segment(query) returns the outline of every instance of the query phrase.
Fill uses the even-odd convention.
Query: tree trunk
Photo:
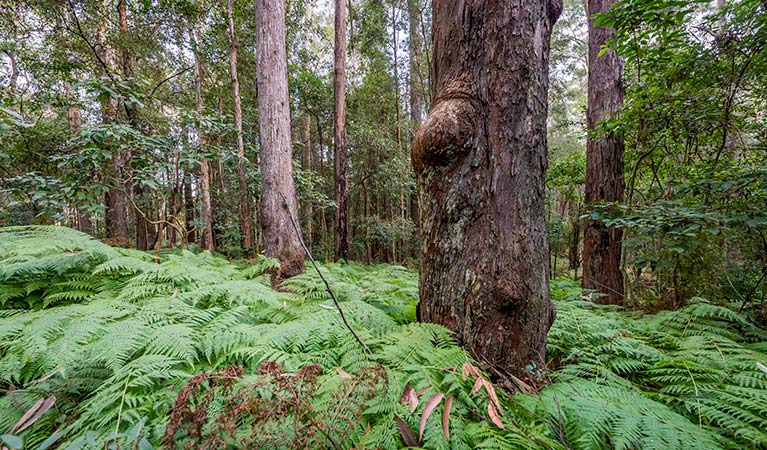
[[[277,258],[280,262],[280,269],[274,278],[286,278],[302,273],[304,269],[304,256],[299,235],[297,231],[297,205],[292,170],[292,148],[288,91],[285,18],[285,0],[255,0],[256,36],[256,56],[262,184],[261,219],[265,255]]]
[[[123,245],[128,239],[127,212],[125,185],[123,179],[123,172],[128,159],[124,153],[116,153],[109,162],[106,172],[106,180],[111,186],[105,196],[105,218],[106,238],[121,239]],[[108,77],[108,71],[114,70],[116,59],[115,51],[107,41],[107,20],[103,18],[98,23],[96,34],[96,39],[99,50],[99,57],[106,67],[102,67],[101,76]],[[102,123],[107,124],[115,123],[117,119],[117,99],[111,96],[103,100],[101,107],[102,111]],[[103,5],[104,9],[103,13],[109,15],[106,11],[110,10],[110,3],[104,0]]]
[[[151,225],[144,216],[149,214],[147,203],[143,201],[143,189],[137,184],[132,186],[133,196],[133,204],[136,209],[143,207],[143,211],[136,211],[135,215],[136,219],[136,248],[145,251],[150,249],[149,228],[153,226]],[[129,47],[124,44],[120,47],[121,59],[121,67],[124,80],[128,82],[132,81],[133,65],[132,58]],[[120,0],[117,6],[119,27],[121,35],[121,43],[128,39],[127,10],[127,0]],[[139,122],[137,112],[134,106],[124,102],[125,111],[128,122],[136,131],[139,131]],[[130,154],[126,161],[130,160]]]
[[[600,51],[607,40],[613,38],[614,30],[594,26],[593,14],[608,12],[615,0],[590,0],[588,4],[588,29],[589,33],[588,56],[588,100],[587,123],[590,134],[594,132],[598,122],[611,116],[623,102],[623,88],[621,80],[624,62],[611,50],[599,56]],[[601,221],[587,220],[584,227],[583,264],[582,287],[600,292],[606,295],[596,299],[596,303],[624,304],[624,288],[621,267],[621,252],[622,230],[615,228],[607,228]],[[622,202],[624,198],[624,143],[622,135],[610,133],[606,135],[590,135],[587,144],[587,156],[585,202],[588,207],[600,202]]]
[[[336,207],[334,221],[334,255],[336,260],[341,259],[347,260],[348,254],[348,195],[347,176],[346,115],[345,82],[346,60],[346,12],[344,0],[335,0],[335,35],[334,58],[334,153],[335,197]]]
[[[82,206],[77,204],[76,208],[77,216],[77,229],[82,232],[93,234],[93,226],[90,211]],[[82,118],[80,109],[76,106],[70,105],[67,111],[69,129],[73,134],[77,134],[81,131],[82,125]],[[71,86],[67,81],[64,84],[67,97],[72,98],[74,95]],[[82,149],[78,147],[76,152],[81,153]]]
[[[419,320],[442,324],[453,330],[458,341],[479,360],[521,377],[530,363],[541,369],[545,359],[546,334],[556,314],[549,295],[547,246],[544,215],[544,182],[547,163],[546,132],[549,46],[552,27],[563,7],[560,0],[541,0],[517,3],[450,0],[433,0],[433,109],[412,142],[411,153],[421,204],[421,258]]]
[[[237,134],[238,163],[237,168],[239,187],[239,203],[240,223],[241,243],[246,258],[252,258],[256,252],[253,237],[253,223],[251,217],[251,209],[249,199],[245,166],[246,162],[242,128],[242,114],[237,65],[239,45],[233,17],[233,0],[227,0],[227,13],[229,36],[231,47],[229,59],[234,108],[234,115]]]
[[[422,87],[419,82],[421,39],[420,34],[418,30],[420,13],[418,6],[418,0],[408,0],[409,34],[409,83],[410,119],[416,127],[421,124],[422,118],[423,101],[422,96]]]
[[[311,130],[311,119],[309,114],[305,113],[303,122],[304,128],[304,156],[303,169],[311,172],[313,160],[312,155]],[[313,241],[313,205],[311,200],[307,199],[304,206],[304,210],[306,226],[307,244],[310,247]]]
[[[215,243],[213,233],[213,216],[210,192],[211,174],[210,164],[206,156],[201,156],[200,173],[201,213],[202,228],[200,239],[200,247],[205,250],[215,252]],[[192,40],[194,58],[195,62],[194,69],[195,101],[195,109],[201,117],[204,113],[204,106],[202,94],[202,61],[198,46],[200,45],[201,39],[201,32],[199,24],[195,30],[190,30],[190,36]],[[208,137],[207,137],[202,129],[198,128],[197,132],[201,151],[204,155]]]

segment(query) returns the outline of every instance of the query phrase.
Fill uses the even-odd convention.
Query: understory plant
[[[482,367],[455,343],[447,328],[415,322],[418,274],[403,267],[386,265],[328,264],[320,265],[354,330],[371,351],[367,352],[346,329],[320,277],[312,269],[272,289],[267,271],[277,264],[268,258],[233,262],[206,254],[168,249],[155,264],[154,255],[110,246],[63,227],[17,227],[0,229],[0,434],[4,447],[29,449],[142,448],[398,448],[409,446],[438,449],[486,448],[581,449],[767,448],[767,335],[733,310],[697,299],[683,309],[648,316],[593,304],[573,282],[559,279],[551,284],[558,315],[549,335],[548,368],[531,368],[526,376],[503,383],[478,369]]]

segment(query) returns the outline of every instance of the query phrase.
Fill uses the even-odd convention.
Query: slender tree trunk
[[[215,243],[213,233],[213,216],[210,191],[211,177],[211,172],[210,163],[206,156],[202,156],[200,166],[201,217],[202,227],[200,238],[200,247],[205,250],[215,252]],[[195,109],[199,115],[204,114],[204,106],[202,94],[202,57],[199,50],[202,35],[199,24],[194,30],[190,30],[190,37],[192,41],[194,58],[195,62],[194,67]],[[198,129],[197,132],[201,150],[204,155],[208,138],[202,129]]]
[[[261,221],[265,255],[277,258],[280,262],[280,271],[274,275],[277,279],[290,277],[304,272],[304,256],[300,238],[297,232],[297,205],[292,172],[292,148],[288,91],[285,16],[285,0],[255,0],[256,36],[256,57],[258,92],[259,128],[260,134],[262,186]]]
[[[93,226],[90,211],[81,205],[76,205],[77,219],[77,230],[90,234],[93,234]],[[80,133],[82,126],[82,118],[80,110],[77,106],[70,105],[67,111],[69,130],[74,134]],[[69,98],[73,98],[74,94],[69,83],[65,82],[64,84],[66,93]],[[78,146],[77,151],[79,153],[83,151]]]
[[[393,34],[392,38],[393,46],[393,71],[395,90],[396,131],[398,151],[402,148],[401,115],[401,106],[399,77],[398,41],[396,8],[397,4],[396,2],[392,2],[392,6],[391,17]]]
[[[107,238],[118,239],[124,242],[128,240],[127,213],[127,206],[124,179],[124,170],[128,160],[124,153],[118,151],[112,158],[108,165],[106,172],[107,180],[111,186],[105,196],[105,225]],[[107,40],[107,29],[108,21],[102,18],[98,23],[96,34],[96,39],[100,53],[99,57],[106,67],[101,70],[101,77],[107,77],[107,70],[112,71],[116,65],[116,53]],[[102,101],[102,122],[106,124],[116,123],[117,119],[117,98],[109,97]],[[107,15],[111,4],[105,0],[102,4],[104,9],[103,13]]]
[[[247,179],[245,167],[246,161],[242,127],[242,115],[237,63],[239,46],[233,15],[233,0],[227,0],[227,13],[229,36],[231,48],[229,57],[231,82],[233,96],[235,124],[237,133],[238,164],[237,168],[239,187],[239,203],[241,244],[247,258],[254,257],[255,251],[253,225],[251,217],[251,210],[247,184]]]
[[[143,211],[136,211],[136,248],[145,251],[150,249],[149,237],[151,224],[145,219],[144,215],[150,215],[147,207],[148,203],[144,201],[143,191],[142,187],[137,184],[132,186],[134,204],[138,207],[143,207]],[[133,63],[130,48],[123,44],[120,49],[122,74],[125,81],[131,82],[133,71]],[[121,43],[127,38],[129,33],[127,19],[127,0],[120,0],[117,6],[119,27],[121,34]],[[139,131],[139,122],[137,112],[134,106],[124,103],[125,107],[125,111],[128,122],[135,130]],[[125,162],[130,159],[130,154]]]
[[[345,87],[346,55],[346,10],[344,0],[335,0],[335,35],[334,58],[334,153],[335,197],[336,207],[334,221],[334,253],[335,259],[348,259],[348,189],[347,185],[346,110]]]
[[[423,99],[423,87],[419,84],[421,40],[421,37],[418,29],[420,12],[418,6],[418,0],[408,0],[409,32],[409,89],[410,111],[410,119],[416,127],[422,122]]]
[[[514,3],[453,0],[433,0],[433,109],[413,140],[411,151],[421,204],[421,258],[419,320],[443,324],[454,331],[457,339],[479,360],[521,376],[530,364],[541,369],[544,363],[546,335],[556,313],[549,295],[549,267],[544,215],[544,182],[547,163],[546,134],[549,47],[551,30],[562,9],[562,1],[542,0]]]
[[[192,169],[185,169],[184,173],[183,188],[183,198],[185,222],[185,230],[184,243],[187,244],[196,241],[196,227],[195,229],[196,213],[195,202],[193,188]],[[181,140],[183,148],[188,148],[189,142],[189,129],[185,124],[182,128]]]
[[[309,114],[305,112],[303,122],[304,130],[304,158],[303,167],[305,171],[312,171],[312,153],[311,130],[311,119]],[[307,245],[311,246],[313,239],[313,206],[311,200],[306,200],[304,207],[304,212],[306,225]]]
[[[594,26],[593,14],[608,12],[615,0],[589,0],[587,12],[589,17],[588,26],[589,35],[588,52],[588,101],[587,122],[589,133],[594,133],[598,122],[611,116],[623,102],[623,88],[621,80],[624,62],[612,51],[606,51],[600,57],[599,53],[606,42],[614,36],[614,30]],[[622,230],[615,228],[607,228],[602,221],[587,220],[584,227],[583,264],[582,287],[595,290],[606,295],[595,300],[599,303],[624,304],[624,288],[621,261]],[[625,189],[623,156],[624,144],[622,135],[611,133],[604,135],[590,135],[587,144],[587,156],[585,200],[588,207],[600,202],[623,202]]]

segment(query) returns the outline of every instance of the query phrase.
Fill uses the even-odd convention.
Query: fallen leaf
[[[505,429],[505,427],[499,416],[497,411],[495,407],[492,403],[488,403],[488,414],[493,424],[494,424],[501,429]]]
[[[342,378],[347,379],[349,380],[353,378],[352,376],[343,370],[339,368],[337,371]]]
[[[396,418],[396,422],[398,427],[404,443],[406,447],[414,447],[419,446],[419,442],[416,438],[413,432],[409,427],[399,416],[395,416]]]
[[[503,414],[503,410],[501,406],[492,382],[488,381],[489,380],[484,380],[484,385],[487,392],[497,410],[501,414]]]
[[[443,427],[443,431],[445,435],[447,440],[450,441],[449,424],[449,417],[452,405],[453,400],[453,396],[448,396],[445,402],[443,413],[442,423]]]
[[[424,409],[420,422],[419,435],[419,440],[422,439],[424,430],[428,419],[431,414],[444,397],[443,393],[438,392],[438,393],[429,398]]]
[[[482,377],[478,377],[480,378],[477,378],[474,386],[471,392],[472,394],[476,394],[481,388],[483,384],[484,380]]]
[[[415,390],[411,387],[408,382],[402,396],[400,402],[403,404],[409,404],[411,413],[415,411],[419,403],[418,395]]]
[[[526,394],[534,394],[536,393],[535,389],[520,379],[513,375],[510,375],[512,380],[516,385],[520,391]]]

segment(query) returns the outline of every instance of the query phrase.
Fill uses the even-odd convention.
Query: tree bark
[[[545,360],[546,335],[556,313],[549,294],[549,267],[544,215],[544,184],[547,161],[546,134],[549,44],[552,27],[562,10],[561,0],[546,0],[510,3],[498,1],[433,0],[433,109],[412,142],[411,153],[421,204],[421,258],[419,320],[443,324],[455,332],[456,339],[482,363],[522,376],[530,364],[541,369]]]
[[[420,125],[422,118],[423,102],[422,95],[423,88],[419,82],[421,38],[418,28],[419,24],[420,13],[418,5],[418,0],[408,0],[409,34],[409,83],[410,119],[415,126]]]
[[[132,186],[133,196],[133,204],[135,208],[145,208],[141,211],[136,211],[136,248],[145,251],[150,249],[150,227],[153,227],[144,216],[150,214],[146,207],[148,203],[143,200],[143,189],[140,185],[136,184]],[[127,7],[127,0],[120,0],[117,5],[118,15],[118,22],[123,44],[120,49],[122,74],[125,81],[131,82],[133,73],[133,62],[130,48],[123,42],[128,38]],[[139,121],[136,107],[124,102],[125,111],[128,122],[136,131],[139,131]],[[126,160],[126,165],[131,158],[130,151]]]
[[[346,107],[345,88],[346,54],[346,10],[344,0],[335,0],[335,32],[334,55],[334,153],[335,197],[336,207],[334,221],[334,255],[336,260],[341,259],[347,260],[348,254],[348,206],[347,165]]]
[[[107,166],[106,175],[106,180],[111,186],[105,196],[105,220],[106,238],[121,239],[123,245],[128,239],[127,212],[127,204],[123,172],[127,163],[127,156],[122,152],[115,153]],[[107,71],[113,70],[116,64],[116,55],[114,50],[107,40],[107,19],[101,18],[98,23],[96,34],[96,38],[99,50],[99,57],[106,67],[101,68],[101,77],[108,77]],[[115,123],[117,119],[117,99],[110,96],[103,101],[101,106],[102,112],[102,123],[107,124]],[[105,0],[102,4],[105,15],[110,8],[110,3]]]
[[[251,210],[248,192],[246,172],[245,168],[246,160],[242,128],[242,117],[241,100],[239,90],[238,70],[237,66],[239,45],[233,17],[233,0],[227,0],[227,13],[229,37],[231,46],[229,58],[232,91],[233,95],[235,125],[237,133],[236,139],[238,152],[238,161],[237,168],[239,188],[239,203],[240,223],[241,243],[246,258],[254,257],[255,251],[253,232],[253,223],[251,217]]]
[[[312,153],[311,130],[311,119],[309,114],[305,112],[303,122],[304,130],[304,155],[303,168],[307,171],[311,171],[313,162]],[[307,245],[310,249],[313,241],[313,205],[311,200],[307,199],[304,206],[304,211],[306,227]]]
[[[256,55],[262,184],[261,221],[265,255],[277,258],[280,262],[279,272],[274,274],[277,279],[290,277],[304,272],[304,256],[299,235],[294,228],[294,221],[298,221],[295,190],[292,172],[292,149],[288,90],[285,24],[285,0],[255,0],[256,36]]]
[[[77,229],[88,234],[93,234],[93,225],[90,212],[89,210],[80,205],[76,205],[77,219]],[[82,118],[80,109],[73,104],[68,107],[67,111],[69,130],[74,134],[80,133],[82,126]],[[67,97],[72,98],[75,96],[69,83],[65,82],[64,84]],[[76,152],[81,153],[82,149],[78,147]]]
[[[600,202],[623,202],[625,189],[623,156],[624,144],[622,135],[611,133],[597,135],[596,127],[598,122],[611,116],[623,102],[623,88],[622,83],[623,61],[611,50],[599,56],[599,52],[608,39],[614,36],[614,30],[594,26],[593,14],[607,12],[615,0],[589,0],[587,4],[589,41],[588,46],[588,99],[587,124],[590,135],[587,144],[587,156],[585,202],[588,207]],[[596,303],[624,304],[624,288],[621,261],[622,230],[615,228],[607,228],[602,221],[589,220],[584,224],[583,269],[582,284],[584,288],[595,290],[606,295],[595,299]]]
[[[208,138],[202,129],[198,128],[197,132],[202,154],[200,165],[200,183],[201,205],[201,215],[202,227],[200,239],[200,247],[211,252],[215,252],[215,243],[213,233],[213,216],[210,191],[211,176],[211,172],[209,160],[204,155]],[[204,106],[202,94],[202,57],[199,50],[199,46],[201,41],[201,32],[199,24],[194,30],[190,30],[190,34],[192,41],[194,58],[195,62],[194,69],[195,103],[195,109],[201,117],[204,113]]]

